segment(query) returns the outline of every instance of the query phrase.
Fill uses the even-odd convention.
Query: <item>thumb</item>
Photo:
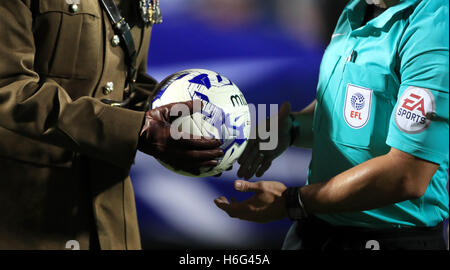
[[[251,182],[243,180],[236,180],[234,183],[234,187],[237,191],[246,192],[256,192],[261,191],[260,184],[259,186],[258,182]]]

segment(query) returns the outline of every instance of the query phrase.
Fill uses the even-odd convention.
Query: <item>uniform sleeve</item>
[[[401,82],[396,105],[391,116],[389,131],[386,143],[392,147],[437,164],[448,163],[449,143],[448,139],[449,135],[449,27],[448,14],[449,6],[448,1],[422,1],[410,17],[409,24],[404,33],[399,45],[398,53],[399,59],[399,70]]]
[[[32,30],[32,14],[29,6],[31,1],[22,1],[0,1],[0,126],[14,132],[39,141],[55,145],[112,163],[117,166],[127,168],[132,164],[136,151],[139,132],[143,121],[144,113],[127,110],[108,106],[91,97],[83,97],[73,101],[67,92],[52,79],[42,79],[34,70],[35,47]]]

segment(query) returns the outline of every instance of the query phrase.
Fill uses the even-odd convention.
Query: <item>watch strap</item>
[[[303,203],[301,199],[299,191],[299,187],[289,187],[283,192],[282,196],[283,196],[285,200],[285,204],[288,215],[289,218],[294,221],[307,217],[306,211],[305,211]]]

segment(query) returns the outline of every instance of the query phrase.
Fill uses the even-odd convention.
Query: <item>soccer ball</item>
[[[188,69],[173,74],[164,79],[157,87],[156,95],[152,102],[152,109],[171,103],[188,101],[198,99],[202,100],[202,111],[176,120],[177,127],[180,131],[203,137],[220,139],[222,143],[221,147],[224,152],[224,156],[219,160],[219,164],[215,167],[211,168],[200,168],[200,175],[193,175],[187,172],[175,169],[162,161],[158,160],[165,167],[177,173],[188,176],[203,177],[215,175],[229,168],[239,157],[245,149],[250,133],[251,118],[248,105],[242,93],[236,85],[227,78],[213,71],[202,69]]]

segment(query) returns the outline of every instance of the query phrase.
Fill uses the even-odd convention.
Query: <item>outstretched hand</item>
[[[282,195],[283,191],[286,190],[286,186],[282,182],[268,181],[250,182],[242,180],[235,180],[234,185],[235,189],[242,192],[255,192],[249,199],[239,202],[232,198],[230,203],[224,196],[221,196],[214,201],[217,207],[218,207],[224,211],[231,217],[251,221],[263,223],[282,219],[287,217],[287,211],[285,207],[285,201]]]

